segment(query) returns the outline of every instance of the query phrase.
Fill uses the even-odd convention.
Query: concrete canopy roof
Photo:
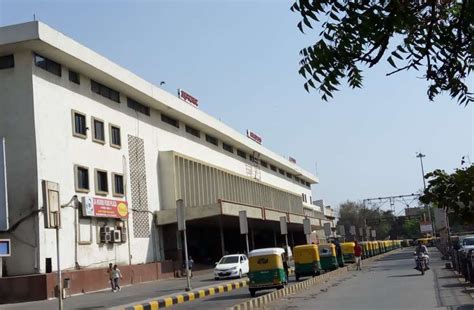
[[[3,54],[20,50],[31,50],[60,63],[93,79],[117,90],[142,103],[167,114],[216,137],[222,141],[232,144],[236,147],[250,154],[256,152],[260,155],[260,159],[289,172],[307,182],[314,184],[319,182],[317,177],[281,156],[269,150],[211,116],[183,101],[177,97],[148,82],[129,71],[45,24],[37,21],[9,26],[0,27],[0,53]]]

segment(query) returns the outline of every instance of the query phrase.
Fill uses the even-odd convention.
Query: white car
[[[242,278],[241,277],[249,272],[249,265],[248,258],[243,254],[235,254],[223,256],[220,260],[216,265],[214,271],[214,276],[216,280],[218,279],[236,277]]]
[[[464,235],[461,239],[460,237],[460,243],[461,249],[459,249],[465,253],[468,253],[470,249],[471,250],[474,250],[474,235],[469,235],[465,236]]]

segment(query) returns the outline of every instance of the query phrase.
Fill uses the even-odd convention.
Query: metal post
[[[56,227],[56,235],[57,255],[57,272],[58,292],[58,306],[59,310],[63,310],[63,303],[62,284],[61,272],[60,261],[60,253],[59,234],[59,227],[60,226]]]
[[[285,240],[287,249],[289,245],[288,244],[288,236],[289,235],[285,234]]]
[[[184,242],[185,254],[186,270],[187,286],[185,290],[188,291],[189,291],[192,289],[190,281],[189,264],[189,260],[187,244],[187,237],[186,230],[183,231],[184,235]]]
[[[247,251],[247,255],[249,255],[250,250],[249,249],[249,243],[248,234],[245,234],[246,244]]]
[[[225,254],[225,243],[223,227],[222,223],[222,219],[220,217],[219,219],[219,228],[220,234],[221,252],[222,256],[226,255]]]
[[[421,153],[417,153],[416,157],[421,159],[420,160],[421,167],[422,173],[422,177],[423,181],[424,191],[426,190],[426,186],[424,169],[423,162],[423,157],[425,157],[427,156]],[[429,205],[426,205],[426,207],[428,215],[428,219],[430,223],[431,223],[433,236],[436,236],[435,226],[431,218],[431,214],[430,210]]]
[[[1,256],[0,257],[0,278],[4,277],[3,276],[3,260]]]

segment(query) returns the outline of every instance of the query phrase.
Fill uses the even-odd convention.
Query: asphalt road
[[[413,249],[405,249],[401,252],[392,254],[366,267],[361,271],[353,271],[338,279],[285,298],[266,306],[265,309],[283,310],[292,309],[347,309],[356,310],[379,309],[457,309],[461,310],[474,309],[474,299],[464,292],[464,285],[459,282],[456,275],[450,270],[445,269],[445,262],[441,260],[438,251],[431,247],[431,269],[423,276],[414,268]]]

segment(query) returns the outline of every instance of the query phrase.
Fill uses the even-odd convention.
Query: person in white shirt
[[[119,285],[119,279],[122,279],[123,277],[120,270],[117,265],[114,265],[112,270],[111,272],[111,276],[113,283],[113,292],[120,291],[121,289]]]

